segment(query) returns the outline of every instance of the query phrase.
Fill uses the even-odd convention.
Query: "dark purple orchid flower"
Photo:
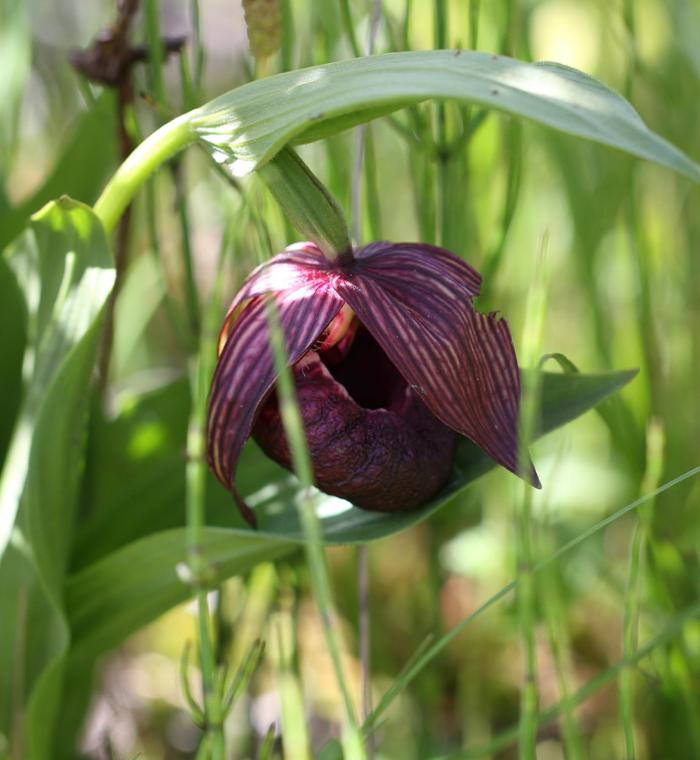
[[[236,491],[235,474],[242,447],[251,433],[266,454],[290,470],[291,458],[277,405],[274,362],[269,344],[266,298],[274,297],[293,373],[317,486],[323,491],[350,500],[359,507],[377,511],[398,511],[418,507],[437,493],[450,478],[457,433],[467,437],[508,470],[518,473],[517,427],[520,392],[519,371],[507,323],[496,316],[476,313],[471,301],[480,291],[480,274],[451,252],[431,245],[380,242],[359,249],[349,263],[331,264],[313,243],[295,244],[257,268],[247,279],[231,305],[221,333],[221,351],[212,386],[208,422],[208,455],[211,469],[234,496],[243,516],[254,526],[254,514]],[[533,469],[527,479],[540,485]]]

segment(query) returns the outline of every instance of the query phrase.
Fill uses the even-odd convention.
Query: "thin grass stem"
[[[311,760],[310,743],[304,711],[303,698],[299,681],[292,668],[293,656],[294,622],[289,609],[275,614],[271,621],[270,625],[274,649],[274,666],[281,707],[282,732],[284,748],[284,757],[290,760]]]
[[[440,638],[418,657],[414,657],[385,693],[378,704],[374,709],[363,727],[364,731],[373,730],[382,715],[394,701],[401,691],[407,687],[423,669],[475,620],[479,618],[499,601],[507,596],[519,586],[521,579],[516,578],[498,591],[469,615]],[[667,482],[653,491],[631,502],[595,524],[564,544],[546,559],[538,561],[530,570],[535,575],[622,517],[678,485],[700,474],[700,464]]]
[[[363,167],[366,191],[366,206],[372,240],[380,239],[381,233],[381,222],[376,172],[376,159],[372,134],[368,126],[362,125],[355,130],[355,144],[351,192],[353,238],[356,243],[360,242],[362,234],[362,205]],[[362,721],[366,720],[371,710],[371,668],[368,547],[361,545],[357,551],[357,576],[359,608],[359,649],[361,668],[362,690]],[[382,0],[373,0],[370,26],[365,51],[368,56],[373,54],[382,12]],[[368,736],[365,747],[368,760],[372,760],[374,753],[374,736]]]
[[[189,214],[183,176],[184,168],[182,157],[172,166],[172,175],[175,187],[176,201],[181,238],[182,261],[184,274],[185,292],[185,300],[189,325],[193,335],[197,336],[199,334],[201,318],[200,311],[200,302],[197,285],[195,278],[193,255],[191,240]]]
[[[206,731],[212,760],[225,760],[225,741],[223,723],[225,712],[222,700],[221,680],[217,668],[208,596],[213,580],[211,570],[202,549],[202,534],[206,521],[206,464],[205,459],[206,439],[205,435],[209,378],[212,376],[216,360],[216,340],[221,298],[223,264],[228,248],[228,236],[225,235],[220,248],[215,287],[205,316],[199,350],[190,363],[190,379],[192,402],[187,438],[186,490],[185,497],[187,529],[186,535],[189,579],[195,591],[199,656],[202,680],[203,704]]]
[[[564,706],[562,726],[563,743],[567,760],[583,760],[585,753],[581,733],[573,710],[570,703],[571,687],[573,672],[570,654],[570,640],[567,629],[566,618],[566,610],[559,563],[555,563],[543,572],[539,585],[542,609],[560,698]],[[565,372],[577,372],[576,367],[563,356],[545,356],[540,358],[539,364],[540,370],[548,358],[557,358]],[[539,547],[551,552],[548,543]],[[547,541],[550,536],[550,530],[543,537],[543,541]],[[557,463],[561,461],[563,450],[559,451]],[[548,515],[546,509],[544,522]]]
[[[341,16],[344,28],[345,34],[352,50],[353,54],[356,58],[361,56],[362,54],[356,35],[350,7],[349,0],[340,0],[340,4]]]
[[[163,71],[163,63],[165,50],[160,30],[160,0],[146,0],[144,17],[146,32],[146,38],[149,50],[149,70],[152,92],[157,102],[167,108],[167,102]]]
[[[357,547],[358,584],[359,650],[362,680],[362,720],[365,721],[371,713],[372,706],[371,691],[371,668],[369,592],[369,551],[368,546],[363,544]],[[367,754],[368,760],[372,760],[374,754],[373,737],[369,736],[367,742]]]
[[[521,493],[520,504],[516,511],[515,528],[519,586],[516,599],[524,663],[524,679],[521,694],[521,706],[519,756],[525,760],[534,760],[537,735],[537,717],[539,697],[537,681],[535,579],[531,569],[536,561],[532,509],[532,487],[529,482],[532,467],[528,451],[533,436],[540,403],[541,374],[536,362],[541,350],[547,304],[547,292],[548,280],[546,263],[547,237],[545,233],[540,254],[529,289],[521,354],[525,366],[530,368],[522,374],[523,386],[519,430],[519,470],[524,480],[519,486]]]
[[[293,62],[294,21],[293,9],[291,0],[282,0],[281,4],[282,22],[282,35],[280,56],[281,62],[281,72],[292,70],[294,66]]]
[[[361,734],[357,722],[342,662],[341,647],[335,624],[336,615],[332,595],[330,580],[324,552],[321,526],[315,509],[316,505],[313,490],[313,471],[300,410],[297,401],[292,372],[289,365],[284,336],[275,302],[271,297],[267,302],[267,314],[270,343],[277,375],[276,388],[279,400],[280,414],[291,454],[293,469],[303,489],[296,504],[305,539],[304,547],[310,574],[312,590],[317,607],[327,649],[330,656],[343,707],[342,726],[342,743],[345,757],[352,760],[362,760],[366,757]],[[267,230],[261,218],[255,213],[256,226],[260,240],[259,251],[271,255],[271,244]]]
[[[315,498],[312,492],[313,472],[300,411],[298,405],[291,370],[287,363],[286,352],[282,330],[273,301],[268,300],[268,321],[270,328],[270,340],[275,362],[280,412],[292,456],[293,468],[302,486],[303,490],[297,506],[305,537],[305,550],[310,572],[312,586],[326,643],[332,662],[344,709],[343,745],[347,758],[361,758],[365,756],[342,663],[341,650],[335,624],[335,613],[329,577],[324,554],[320,523],[315,511]]]
[[[700,616],[700,602],[687,608],[677,615],[665,629],[637,649],[632,656],[622,658],[613,665],[597,674],[571,695],[567,701],[570,708],[580,705],[617,677],[622,670],[635,666],[659,648],[669,643],[682,634],[685,625]],[[486,745],[461,752],[442,756],[432,760],[474,760],[491,756],[504,750],[516,743],[522,730],[519,724],[503,732]],[[537,719],[538,726],[543,726],[559,717],[564,708],[563,700],[538,714]]]
[[[469,28],[468,32],[469,44],[471,50],[475,50],[478,48],[479,28],[480,6],[480,0],[469,0]]]

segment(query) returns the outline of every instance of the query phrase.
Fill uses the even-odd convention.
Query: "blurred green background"
[[[481,309],[498,309],[508,319],[518,348],[537,260],[545,247],[549,292],[543,351],[564,353],[583,371],[639,366],[641,374],[601,416],[589,414],[536,445],[532,454],[545,488],[534,496],[535,556],[546,556],[608,513],[700,463],[700,192],[682,177],[609,150],[495,114],[487,114],[451,164],[443,245],[458,252],[486,276]],[[621,660],[626,621],[643,642],[699,598],[700,480],[690,479],[621,519],[539,575],[536,587],[538,685],[543,709]],[[2,0],[0,40],[0,239],[5,245],[21,228],[21,209],[26,215],[63,192],[91,203],[118,161],[113,95],[85,82],[68,63],[71,50],[84,47],[114,19],[114,2]],[[467,2],[449,2],[449,45],[503,52],[527,60],[553,60],[588,72],[628,97],[651,128],[700,161],[700,6],[691,0],[552,0]],[[427,635],[444,632],[504,586],[516,574],[514,511],[521,497],[513,476],[493,471],[430,521],[369,547],[372,690],[376,701]],[[377,735],[376,758],[430,758],[486,745],[481,757],[515,758],[516,748],[488,750],[489,741],[517,722],[522,674],[518,621],[512,598],[507,597],[451,644],[394,703]],[[637,758],[700,758],[700,622],[695,621],[630,672],[628,683],[613,678],[562,720],[541,728],[536,753],[543,760],[565,757],[626,758],[624,725],[633,727]],[[128,269],[117,306],[109,399],[113,414],[127,414],[137,396],[187,372],[186,293],[179,252],[183,231],[171,175],[163,171],[134,206]],[[199,736],[187,713],[177,678],[184,641],[195,636],[192,609],[185,604],[134,636],[102,661],[81,746],[88,757],[193,758]],[[338,696],[302,561],[287,560],[225,583],[219,609],[230,661],[235,666],[253,639],[276,630],[288,638],[314,748],[337,733]],[[362,238],[435,241],[435,159],[411,130],[415,113],[430,126],[435,108],[424,106],[398,118],[412,137],[383,120],[371,125],[376,187],[365,195]],[[238,194],[195,149],[181,163],[197,285],[202,301],[210,293],[222,235],[234,227],[234,255],[225,269],[227,297],[255,264],[260,252],[258,234]],[[241,7],[236,0],[209,0],[199,4],[204,65],[202,102],[254,76]],[[351,57],[337,2],[292,0],[293,34],[269,63],[268,72]],[[235,757],[251,757],[280,710],[279,663],[269,654],[229,720]],[[328,550],[354,697],[360,702],[361,681],[357,650],[358,599],[355,548]],[[376,51],[434,47],[432,2],[385,0]],[[353,136],[348,133],[303,148],[303,155],[350,213]],[[154,84],[145,67],[135,69],[136,119],[143,134],[186,106],[176,56],[164,66],[166,103],[153,104]],[[124,453],[134,459],[156,455],[171,445],[172,416],[155,411],[130,430]],[[245,189],[264,220],[276,250],[294,240],[261,184],[252,178]],[[170,0],[161,4],[162,32],[192,36],[193,3]],[[370,3],[357,0],[350,5],[359,39],[366,38]],[[448,132],[475,115],[447,105]],[[626,694],[633,693],[632,717],[625,725],[620,708]],[[77,567],[89,562],[87,539],[73,557]],[[4,451],[12,420],[0,420],[0,451]],[[183,524],[183,504],[173,502],[172,524]],[[144,39],[145,20],[138,15],[133,38]]]

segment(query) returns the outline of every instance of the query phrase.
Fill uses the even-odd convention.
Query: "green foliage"
[[[595,141],[665,165],[699,182],[700,168],[670,144],[649,130],[628,102],[595,79],[570,68],[552,63],[530,64],[496,55],[460,50],[395,53],[345,61],[282,74],[245,85],[210,102],[191,115],[194,130],[217,158],[231,162],[234,174],[246,174],[267,161],[288,141],[305,144],[427,99],[449,99],[482,105],[539,122],[555,129]],[[288,108],[280,109],[280,102],[288,102]]]
[[[355,616],[355,589],[330,595],[301,561],[310,533],[297,507],[316,504],[321,545],[333,547],[330,577],[341,587],[343,546],[379,544],[386,577],[377,577],[374,652],[384,696],[361,728],[366,737],[387,720],[387,755],[392,749],[390,707],[405,698],[398,722],[419,757],[483,757],[506,751],[520,739],[526,754],[534,752],[541,727],[563,715],[566,752],[612,757],[624,738],[626,755],[683,757],[700,753],[697,624],[698,564],[696,386],[700,225],[689,183],[562,134],[575,135],[653,161],[698,182],[699,165],[647,128],[628,100],[576,69],[469,51],[402,52],[327,64],[345,49],[360,50],[353,18],[359,4],[313,4],[311,37],[285,1],[281,69],[300,63],[322,65],[250,82],[156,129],[118,172],[93,210],[67,198],[39,207],[64,193],[91,203],[114,161],[116,108],[109,91],[84,110],[53,168],[28,198],[11,203],[9,187],[31,57],[31,31],[23,3],[0,0],[3,22],[0,32],[0,250],[0,357],[0,675],[0,756],[7,737],[17,758],[70,758],[92,694],[96,659],[183,601],[198,597],[198,642],[213,649],[199,657],[206,693],[227,680],[227,636],[249,636],[244,615],[226,635],[225,581],[269,561],[280,571],[272,667],[283,704],[282,743],[303,755],[314,731],[301,722],[307,685],[296,671],[306,642],[294,640],[308,583],[326,627]],[[533,544],[515,573],[509,533],[482,551],[502,552],[499,570],[453,571],[440,558],[447,543],[503,517],[513,497],[503,495],[506,476],[475,484],[494,464],[466,440],[460,443],[451,483],[430,503],[411,513],[374,514],[305,489],[249,444],[240,463],[238,484],[260,519],[257,533],[242,523],[228,493],[205,471],[201,450],[205,372],[186,380],[186,366],[206,369],[215,339],[205,331],[195,357],[183,357],[175,269],[183,266],[190,303],[201,303],[191,265],[204,282],[211,269],[202,239],[210,240],[218,211],[231,224],[237,281],[247,271],[252,238],[282,239],[280,222],[248,187],[230,183],[245,199],[224,194],[199,165],[173,170],[179,228],[175,236],[156,202],[147,207],[148,246],[159,258],[137,257],[128,267],[116,308],[112,374],[118,380],[101,399],[92,390],[103,312],[116,276],[105,236],[157,167],[194,140],[240,175],[273,166],[285,146],[329,138],[323,152],[305,149],[312,167],[325,154],[333,192],[348,212],[352,183],[367,196],[360,234],[417,228],[422,239],[466,252],[486,276],[482,307],[499,307],[516,324],[529,279],[531,238],[554,226],[552,308],[546,336],[589,366],[642,366],[640,377],[622,397],[614,397],[634,372],[577,373],[563,360],[564,374],[543,373],[541,408],[533,432],[542,436],[596,407],[603,421],[594,440],[611,445],[611,470],[622,480],[628,505],[611,514],[606,491],[592,478],[581,489],[604,517],[591,524],[586,515],[558,513],[558,472],[545,483],[552,504],[527,514]],[[635,34],[633,2],[623,4],[629,71],[609,77],[656,127],[697,159],[693,129],[698,113],[697,15],[677,0],[663,10],[676,42],[644,69]],[[509,677],[514,611],[505,605],[495,627],[482,629],[484,613],[526,584],[531,592],[522,625],[532,694],[550,679],[546,656],[553,654],[556,689],[548,707],[529,703],[525,733],[514,711],[523,682]],[[530,58],[527,30],[539,5],[506,3],[503,11],[485,7],[498,49]],[[407,3],[402,21],[384,9],[385,46],[430,45],[427,5]],[[618,678],[621,689],[620,737],[608,704],[593,746],[587,722],[574,710]],[[468,40],[477,48],[479,3],[436,3],[439,46],[460,42],[447,17],[468,16]],[[180,60],[185,108],[202,102],[203,53],[197,3],[193,7],[194,78],[186,54]],[[404,109],[367,135],[365,160],[358,160],[341,130]],[[157,55],[150,60],[150,87],[163,113],[176,101]],[[149,0],[147,36],[151,50],[161,49],[157,0]],[[257,653],[228,683],[238,696],[259,660]],[[345,225],[334,207],[326,237],[346,241]],[[666,429],[667,444],[645,445],[644,424]],[[611,600],[624,612],[624,636],[604,617]],[[346,744],[330,740],[320,751],[323,758],[351,756]],[[135,205],[132,250],[143,248],[141,209]],[[400,183],[413,188],[415,215],[399,205]],[[626,579],[628,524],[641,511]],[[452,581],[467,583],[468,606],[450,599]],[[598,672],[575,681],[569,654]],[[191,713],[199,725],[206,722],[208,693]],[[273,729],[264,738],[260,756],[275,756]],[[168,256],[176,236],[181,235],[182,263]],[[219,591],[219,605],[209,618],[207,590]],[[197,756],[216,756],[208,733]],[[222,270],[208,310],[216,317]],[[548,130],[523,128],[519,116],[547,126]],[[187,199],[197,215],[191,240]],[[245,606],[260,604],[250,583]],[[398,540],[412,539],[408,561]],[[444,624],[452,602],[459,620]],[[492,110],[517,119],[487,119]],[[151,202],[166,185],[151,185]],[[420,569],[400,575],[407,561]]]
[[[53,734],[61,692],[62,672],[70,635],[64,612],[64,582],[83,460],[88,403],[87,388],[94,369],[102,310],[114,282],[114,271],[103,232],[91,209],[66,198],[50,204],[34,216],[28,229],[11,251],[7,260],[22,289],[27,315],[27,345],[24,357],[25,384],[22,403],[0,482],[0,548],[4,572],[12,578],[12,589],[3,597],[4,619],[13,622],[7,651],[17,653],[10,669],[12,677],[2,679],[2,704],[11,704],[18,693],[28,695],[25,736],[28,757],[53,757]]]
[[[67,602],[75,646],[95,654],[117,644],[121,639],[191,595],[189,587],[172,570],[185,561],[185,528],[165,529],[170,523],[169,513],[159,507],[159,494],[147,485],[140,490],[142,464],[138,462],[130,467],[123,462],[118,470],[121,487],[114,481],[106,491],[118,503],[131,502],[150,519],[140,523],[141,536],[74,573],[67,583]],[[303,490],[285,473],[271,479],[265,467],[257,467],[262,455],[251,450],[240,470],[257,474],[258,486],[246,482],[248,503],[255,504],[260,526],[258,532],[242,526],[229,495],[212,480],[209,491],[214,491],[215,503],[208,505],[210,527],[204,529],[202,550],[219,580],[245,572],[260,562],[293,553],[304,543],[304,534],[295,504]],[[434,501],[417,511],[393,514],[368,512],[320,494],[318,508],[324,541],[327,545],[363,543],[387,537],[424,520],[448,504],[472,482],[496,465],[478,449],[464,440],[460,448],[454,479]],[[625,372],[600,375],[544,374],[542,413],[539,435],[549,432],[592,408],[626,384],[634,373]],[[163,402],[158,396],[144,399],[144,410],[126,412],[126,420],[137,421],[142,416],[154,419],[146,410],[156,408]],[[119,418],[101,434],[107,439],[93,444],[113,450],[108,438],[122,435],[123,425]],[[184,485],[180,491],[174,488],[166,496],[170,511],[184,500]],[[154,481],[173,480],[172,474],[165,476],[157,461],[152,462]],[[166,524],[157,529],[152,520],[159,515]],[[170,396],[173,389],[164,389],[162,396]],[[103,505],[95,503],[92,508],[99,511]],[[113,523],[121,512],[114,510]],[[218,499],[224,494],[224,504]]]
[[[0,332],[0,354],[3,358],[3,370],[0,374],[0,463],[4,460],[21,399],[22,373],[22,360],[24,353],[26,337],[26,311],[22,295],[15,278],[4,257],[0,255],[0,323],[9,327]]]

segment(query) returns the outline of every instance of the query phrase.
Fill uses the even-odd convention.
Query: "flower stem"
[[[182,149],[196,140],[196,136],[191,127],[191,113],[186,113],[170,121],[147,137],[130,155],[113,176],[95,204],[94,211],[100,219],[107,233],[112,232],[122,214],[139,188],[158,167]]]

